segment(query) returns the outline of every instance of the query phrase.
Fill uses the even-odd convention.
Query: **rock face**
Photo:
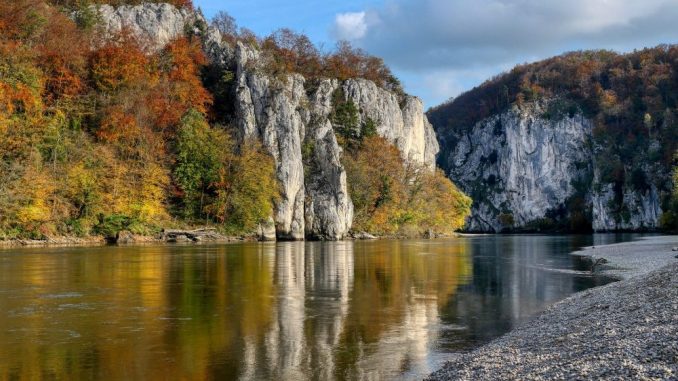
[[[623,189],[623,208],[629,212],[624,215],[613,209],[612,199],[616,196],[612,184],[604,184],[597,173],[595,147],[592,141],[592,122],[581,115],[567,116],[554,120],[543,118],[545,104],[532,103],[521,107],[514,107],[501,114],[485,119],[466,131],[455,133],[444,138],[445,155],[440,158],[441,165],[462,189],[474,199],[472,214],[465,229],[472,231],[491,232],[524,228],[537,229],[545,222],[569,217],[567,209],[575,200],[579,200],[581,212],[589,215],[594,231],[649,229],[656,228],[661,215],[660,198],[654,185],[643,193],[630,189]]]
[[[394,94],[378,87],[372,82],[362,79],[352,79],[345,82],[342,87],[346,97],[354,102],[362,112],[360,116],[363,123],[368,117],[377,124],[377,133],[396,145],[407,159],[426,164],[433,167],[439,148],[435,133],[423,110],[423,103],[416,97],[406,96],[401,107],[398,97]]]
[[[309,238],[335,240],[347,237],[353,221],[353,205],[349,196],[345,170],[341,162],[343,151],[338,143],[330,116],[333,110],[332,100],[336,90],[341,88],[346,99],[354,102],[360,110],[361,123],[370,118],[377,125],[377,133],[396,145],[406,159],[434,168],[439,147],[433,129],[424,113],[422,102],[418,98],[407,96],[402,97],[380,88],[370,81],[358,79],[342,82],[331,79],[323,80],[311,87],[301,75],[289,75],[282,78],[268,76],[261,68],[262,63],[257,50],[238,42],[235,47],[223,42],[218,31],[207,26],[204,17],[198,13],[164,4],[146,4],[137,6],[100,6],[98,10],[105,30],[111,33],[127,28],[147,39],[151,50],[160,49],[171,40],[188,32],[202,35],[204,48],[212,63],[223,70],[230,70],[235,77],[233,124],[236,128],[239,139],[259,139],[275,160],[277,177],[282,195],[275,208],[273,219],[277,239],[298,240]],[[259,235],[264,239],[271,239],[270,223],[260,227]]]
[[[97,8],[103,28],[109,33],[114,33],[126,28],[139,36],[145,37],[151,48],[156,49],[163,47],[174,38],[184,35],[187,27],[191,29],[198,19],[204,23],[204,18],[190,9],[180,9],[168,4],[153,4],[149,3],[144,5],[115,7],[108,5],[102,5]]]
[[[236,68],[236,122],[242,139],[255,138],[260,139],[276,161],[278,179],[281,186],[281,199],[276,206],[276,228],[279,239],[302,239],[306,237],[320,239],[342,239],[349,232],[353,217],[353,207],[348,193],[345,170],[341,162],[342,149],[338,144],[330,118],[333,94],[341,87],[346,100],[352,100],[361,111],[361,122],[369,118],[377,123],[377,133],[399,147],[405,158],[433,167],[438,148],[433,129],[423,113],[423,105],[419,99],[407,96],[401,109],[396,95],[380,88],[367,80],[348,80],[341,84],[336,80],[322,80],[309,95],[306,89],[306,80],[300,75],[291,75],[283,79],[271,78],[257,69],[259,53],[239,42],[235,50]]]
[[[593,190],[591,194],[592,214],[592,226],[595,231],[628,230],[642,230],[659,228],[659,221],[662,214],[662,210],[660,204],[661,200],[657,188],[653,185],[643,193],[625,186],[622,191],[622,195],[624,202],[624,214],[619,216],[611,210],[610,205],[615,197],[615,192],[612,184],[601,184],[598,190]]]
[[[195,34],[203,35],[203,43],[205,51],[212,61],[223,65],[233,56],[232,48],[223,42],[220,33],[215,29],[210,27],[202,14],[187,8],[178,8],[172,5],[163,3],[144,3],[146,4],[131,6],[132,5],[114,7],[109,5],[96,5],[95,10],[99,17],[100,25],[105,33],[111,34],[127,29],[141,37],[149,50],[153,51],[161,49],[168,43],[174,39],[183,36],[188,32]]]

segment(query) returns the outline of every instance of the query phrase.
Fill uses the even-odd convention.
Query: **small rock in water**
[[[678,247],[674,247],[673,246],[672,251],[678,251]]]
[[[378,238],[377,237],[373,235],[366,232],[359,232],[353,234],[354,239],[361,240],[375,240]]]
[[[116,235],[116,243],[119,244],[126,244],[133,243],[135,242],[135,238],[133,234],[131,232],[127,231],[119,231]]]

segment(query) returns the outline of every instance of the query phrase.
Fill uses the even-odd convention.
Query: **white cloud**
[[[356,12],[354,13],[344,13],[336,15],[333,30],[334,37],[338,40],[349,40],[349,41],[361,39],[368,33],[368,26],[366,20],[366,12]]]
[[[541,59],[567,51],[583,49],[610,49],[626,51],[664,43],[678,43],[678,28],[674,28],[678,15],[678,0],[400,0],[384,0],[383,5],[357,13],[341,14],[336,16],[334,28],[336,38],[348,39],[373,54],[383,57],[390,66],[409,77],[418,76],[417,83],[429,86],[426,91],[432,95],[428,101],[439,101],[455,94],[442,96],[443,92],[455,93],[470,82],[465,76],[468,71],[498,73],[520,63]],[[439,84],[431,74],[445,72],[447,80]]]

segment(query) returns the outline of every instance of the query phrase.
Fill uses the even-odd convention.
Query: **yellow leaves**
[[[165,202],[166,197],[165,193],[169,185],[170,180],[168,170],[155,163],[149,163],[144,170],[138,197],[139,201],[133,215],[143,222],[158,222],[168,217]]]
[[[37,166],[31,166],[26,170],[21,181],[23,185],[21,190],[24,192],[22,196],[22,201],[16,213],[16,217],[19,223],[26,225],[35,229],[41,224],[51,220],[51,209],[50,202],[52,199],[56,188],[53,179],[41,168]]]
[[[219,174],[219,179],[214,185],[216,195],[206,207],[206,211],[234,232],[253,232],[257,225],[272,215],[274,202],[280,197],[279,188],[275,174],[275,164],[272,157],[266,153],[260,143],[249,139],[241,145],[239,154],[227,155],[225,165]]]
[[[412,201],[415,207],[421,214],[421,218],[419,224],[423,227],[433,230],[440,233],[450,233],[463,227],[466,218],[469,214],[472,200],[462,192],[446,177],[442,171],[437,170],[434,172],[427,171],[422,175],[421,184],[421,194]]]
[[[379,137],[365,138],[358,151],[348,153],[344,158],[349,187],[349,191],[355,207],[354,230],[363,230],[381,234],[420,234],[430,229],[437,233],[450,233],[462,227],[470,211],[471,200],[465,195],[439,170],[433,171],[425,166],[412,163],[405,163],[396,147]]]

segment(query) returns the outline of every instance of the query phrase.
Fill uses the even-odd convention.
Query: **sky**
[[[624,52],[665,43],[678,43],[678,0],[358,0],[288,1],[266,0],[194,0],[208,18],[221,9],[234,16],[240,26],[249,28],[260,35],[266,35],[279,28],[286,27],[305,33],[317,44],[327,49],[332,48],[338,40],[348,40],[372,54],[382,57],[404,84],[407,92],[423,99],[426,107],[432,107],[522,63],[535,61],[570,51],[586,49],[607,49]]]

